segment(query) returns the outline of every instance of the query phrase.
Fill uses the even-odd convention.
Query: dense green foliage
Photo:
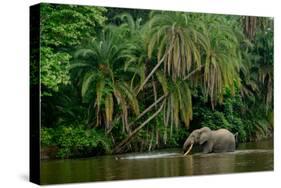
[[[58,152],[56,156],[61,158],[89,156],[99,154],[106,153],[110,152],[110,139],[106,138],[104,134],[94,129],[86,130],[80,126],[63,126],[63,125],[56,128],[42,128],[41,133],[42,146],[50,146],[54,145],[59,148]]]
[[[70,83],[69,72],[68,73],[69,66],[69,62],[71,58],[71,53],[86,40],[94,37],[98,28],[102,26],[106,19],[102,14],[106,11],[104,8],[91,7],[70,5],[42,4],[40,11],[41,18],[40,29],[41,36],[40,40],[41,52],[41,81],[43,88],[42,95],[49,95],[52,93],[48,90],[58,91],[61,84],[65,85]]]
[[[41,72],[42,94],[42,120],[41,141],[43,148],[54,147],[58,148],[56,156],[62,158],[87,156],[118,152],[148,151],[160,148],[180,147],[189,133],[194,129],[207,126],[213,129],[226,128],[234,133],[238,132],[240,142],[256,140],[272,136],[273,130],[273,20],[269,18],[248,17],[181,13],[182,12],[138,11],[126,9],[113,9],[60,5],[46,5],[41,6]]]

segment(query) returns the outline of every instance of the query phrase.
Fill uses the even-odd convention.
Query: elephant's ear
[[[199,144],[201,145],[207,141],[208,141],[209,137],[209,134],[205,133],[207,132],[202,132],[200,135]]]

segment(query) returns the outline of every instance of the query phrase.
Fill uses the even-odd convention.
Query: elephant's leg
[[[214,149],[215,150],[217,150],[214,152],[234,152],[235,150],[235,140],[233,139],[227,139],[222,142],[219,142]]]
[[[212,144],[208,143],[210,142],[206,142],[202,145],[203,151],[202,151],[205,155],[207,153],[211,153],[212,151]]]
[[[202,151],[204,154],[209,153],[209,149],[207,147],[203,147],[203,151]]]
[[[214,148],[213,147],[213,152],[216,153],[228,152],[232,152],[235,151],[235,143],[227,143],[227,142],[224,144],[216,144]]]
[[[236,147],[235,144],[235,142],[231,143],[230,142],[228,149],[229,152],[234,152]]]

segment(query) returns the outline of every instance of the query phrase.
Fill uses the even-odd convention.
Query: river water
[[[218,153],[204,154],[196,153],[196,148],[194,153],[183,158],[182,150],[174,149],[163,150],[146,153],[139,153],[119,155],[101,156],[89,158],[81,159],[53,160],[42,160],[41,165],[41,184],[49,184],[68,183],[94,181],[118,180],[135,179],[148,178],[197,175],[233,173],[260,171],[269,171],[273,170],[273,142],[271,140],[257,142],[241,144],[235,152],[225,153]]]

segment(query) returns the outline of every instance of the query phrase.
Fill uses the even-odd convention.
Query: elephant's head
[[[191,151],[193,144],[198,144],[202,145],[203,144],[210,139],[211,135],[211,129],[207,127],[202,127],[204,128],[198,129],[193,131],[186,140],[183,146],[183,150],[187,152],[183,155],[186,155]],[[189,145],[189,149],[186,151],[186,150]]]

